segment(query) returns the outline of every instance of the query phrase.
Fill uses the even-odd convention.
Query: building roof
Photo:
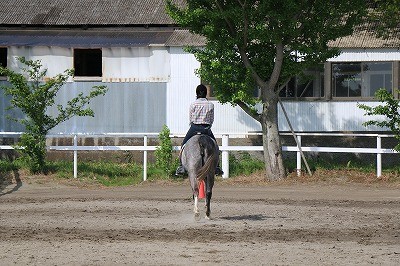
[[[391,32],[390,36],[384,38],[380,38],[376,36],[376,31],[377,25],[372,23],[368,23],[357,27],[352,35],[343,37],[333,41],[329,42],[329,46],[334,47],[351,49],[352,48],[400,48],[400,29]]]
[[[83,25],[139,25],[162,24],[174,24],[173,20],[165,13],[165,0],[63,0],[11,0],[9,1],[2,1],[0,12],[0,25],[47,25],[60,26]],[[173,0],[180,5],[185,0]]]
[[[186,30],[174,30],[175,23],[165,11],[165,0],[27,0],[10,0],[1,2],[0,17],[0,45],[10,44],[33,45],[43,43],[68,46],[80,39],[80,45],[95,45],[115,46],[119,44],[126,46],[161,44],[168,46],[183,46],[187,45],[200,46],[205,45],[205,39]],[[341,38],[330,42],[328,46],[342,48],[400,48],[400,30],[388,39],[378,38],[374,34],[374,25],[369,24],[358,28],[353,35]],[[105,31],[93,31],[94,28],[113,28],[113,32]],[[72,29],[83,29],[88,28],[92,31],[78,32],[74,31],[68,32]],[[172,0],[182,6],[186,1],[184,0]],[[146,29],[150,32],[132,30],[140,27]],[[153,27],[158,27],[158,32],[150,30]],[[50,31],[56,28],[61,32],[57,33]],[[30,28],[36,32],[28,32]],[[68,43],[62,43],[63,39]],[[131,38],[138,38],[136,41]],[[39,29],[41,33],[37,34]]]

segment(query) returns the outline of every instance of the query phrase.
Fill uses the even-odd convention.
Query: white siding
[[[163,47],[144,47],[122,48],[116,48],[103,48],[103,82],[167,82],[170,77],[170,57],[168,51]]]
[[[357,107],[357,102],[284,102],[284,105],[289,117],[289,119],[295,131],[309,131],[313,132],[338,131],[370,131],[383,130],[380,128],[371,126],[367,128],[361,124],[367,121],[374,119],[379,119],[379,117],[374,117],[364,116],[364,111]],[[290,130],[283,113],[279,106],[279,127],[281,131],[288,131]],[[377,102],[364,102],[362,103],[371,106],[376,106]]]
[[[38,47],[9,47],[8,50],[9,59],[8,62],[8,67],[16,71],[18,71],[21,65],[17,62],[16,57],[25,57],[29,60],[41,60],[43,68],[47,68],[47,76],[52,77],[60,73],[63,73],[65,70],[73,68],[73,62],[72,49],[56,47],[40,46]]]
[[[393,61],[400,60],[400,51],[393,49],[347,49],[342,51],[340,55],[334,58],[329,59],[328,61],[333,62],[357,62],[380,61]]]
[[[257,131],[261,131],[260,123],[251,117],[246,113],[238,106],[234,107],[230,103],[224,104],[220,104],[222,103],[215,102],[215,123],[213,129],[214,134],[237,133],[244,133]]]
[[[180,48],[170,47],[171,61],[171,77],[170,81],[167,85],[167,124],[172,134],[185,134],[189,127],[189,117],[188,112],[190,103],[195,100],[195,88],[200,83],[200,79],[196,76],[194,72],[200,65],[193,55],[185,52]]]
[[[150,47],[116,48],[102,48],[103,58],[103,82],[167,82],[170,77],[170,57],[166,47]],[[38,47],[9,47],[9,67],[17,71],[20,67],[15,58],[17,56],[23,56],[31,60],[41,60],[43,67],[48,69],[47,76],[52,77],[69,69],[73,68],[73,48],[51,47],[42,46]]]
[[[182,48],[176,48],[170,47],[171,61],[171,80],[168,84],[167,101],[167,124],[173,134],[181,135],[186,133],[189,127],[189,104],[195,100],[195,88],[200,84],[200,80],[193,72],[201,66],[192,54],[185,53]],[[215,120],[212,129],[214,134],[233,133],[245,133],[251,131],[259,131],[259,123],[254,120],[238,107],[233,107],[229,104],[222,104],[217,101],[213,101],[215,108]]]

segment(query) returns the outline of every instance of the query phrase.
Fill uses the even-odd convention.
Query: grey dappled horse
[[[210,137],[206,135],[195,135],[188,140],[184,146],[181,157],[182,163],[188,173],[189,179],[193,194],[194,200],[194,208],[195,218],[199,218],[198,204],[199,186],[199,182],[204,179],[205,182],[206,214],[206,218],[210,219],[210,202],[212,195],[212,189],[214,184],[215,172],[219,157],[219,151],[217,143]]]

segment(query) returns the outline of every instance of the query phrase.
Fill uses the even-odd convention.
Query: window
[[[75,73],[73,74],[77,77],[102,77],[102,53],[101,49],[74,49],[74,67]]]
[[[381,88],[385,88],[387,91],[392,92],[392,63],[388,62],[356,62],[354,63],[340,63],[332,64],[332,88],[333,97],[349,97],[368,98],[373,97],[376,91]]]
[[[207,99],[214,99],[212,100],[216,99],[214,95],[213,88],[212,86],[208,84],[203,84],[206,86],[207,90]]]
[[[0,48],[0,66],[5,67],[7,67],[7,48],[1,47]]]
[[[204,83],[203,82],[201,83],[205,85],[207,89],[207,99],[212,100],[217,100],[216,96],[214,92],[214,89],[212,85],[208,84],[208,82]],[[260,97],[261,93],[261,91],[259,87],[255,86],[253,92],[253,96],[256,97]]]
[[[280,97],[287,98],[294,98],[301,99],[299,98],[318,97],[324,97],[324,75],[323,70],[307,70],[301,75],[291,78],[284,88],[280,92]]]
[[[206,86],[207,90],[207,99],[212,100],[216,100],[216,97],[214,93],[214,89],[212,85],[209,84],[211,83],[203,79],[202,80],[201,78],[200,83]]]

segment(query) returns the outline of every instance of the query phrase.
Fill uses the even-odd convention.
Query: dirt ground
[[[400,265],[400,186],[383,183],[321,182],[238,182],[219,180],[214,187],[212,203],[212,220],[205,220],[195,221],[192,213],[193,205],[188,180],[177,182],[148,182],[136,186],[120,188],[110,188],[77,185],[75,181],[58,182],[23,178],[2,187],[0,191],[0,265],[357,265]]]

